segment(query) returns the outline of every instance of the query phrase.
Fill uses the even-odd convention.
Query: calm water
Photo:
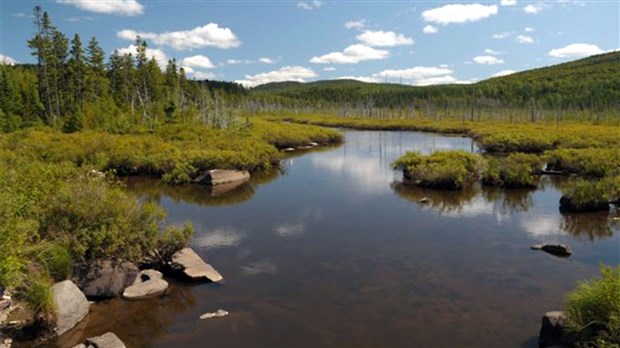
[[[289,158],[279,172],[261,176],[231,192],[219,195],[203,187],[165,187],[152,180],[130,180],[130,189],[146,199],[158,200],[167,211],[172,224],[191,219],[197,232],[191,246],[225,276],[222,284],[186,285],[172,282],[172,291],[166,298],[137,302],[115,300],[93,306],[88,321],[59,343],[67,347],[84,338],[112,330],[131,347],[487,347],[535,347],[541,315],[546,311],[560,308],[564,296],[580,280],[598,273],[598,263],[620,264],[620,226],[605,214],[562,216],[558,210],[560,180],[545,178],[538,191],[474,189],[460,192],[426,190],[399,184],[400,174],[389,169],[389,164],[407,150],[432,151],[448,149],[478,150],[470,139],[412,132],[346,131],[344,145]],[[543,242],[569,243],[575,252],[571,258],[558,258],[529,248],[531,244]],[[221,308],[231,312],[228,317],[199,321],[200,314]],[[429,197],[430,204],[417,203],[420,197]]]

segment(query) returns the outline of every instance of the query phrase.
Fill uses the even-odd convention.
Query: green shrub
[[[487,166],[486,170],[482,176],[482,181],[484,185],[495,186],[510,188],[525,188],[529,187],[533,188],[537,186],[539,178],[538,173],[541,169],[542,165],[542,161],[538,156],[529,154],[519,153],[515,153],[503,158],[496,158],[492,157],[487,160]]]
[[[620,176],[606,177],[597,181],[581,179],[574,180],[567,184],[562,190],[563,196],[560,202],[562,209],[577,211],[588,211],[607,210],[609,202],[620,202]]]
[[[393,163],[391,168],[402,170],[405,178],[412,181],[421,186],[450,189],[462,189],[466,182],[478,176],[484,164],[482,159],[479,155],[470,153],[463,151],[439,151],[427,156],[414,152],[408,152]]]
[[[620,175],[620,150],[617,148],[608,149],[600,148],[589,148],[587,149],[563,149],[546,152],[548,160],[548,168],[554,170],[563,171],[567,173],[577,174],[582,176],[599,177],[611,176],[616,175]]]
[[[564,306],[568,316],[568,328],[576,337],[576,345],[598,347],[604,346],[609,347],[620,345],[620,265],[614,268],[601,266],[602,277],[580,283],[576,289],[569,293]]]

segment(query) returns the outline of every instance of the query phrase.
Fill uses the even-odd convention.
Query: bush
[[[590,280],[579,284],[577,288],[568,294],[565,304],[565,309],[568,316],[568,328],[576,337],[577,346],[608,347],[620,345],[620,265],[614,268],[601,266],[602,277]]]
[[[414,152],[408,152],[403,156],[396,160],[392,165],[392,168],[402,170],[405,178],[413,181],[417,184],[422,186],[449,189],[461,189],[467,181],[477,177],[480,173],[484,163],[482,159],[479,155],[470,153],[463,151],[439,151],[427,156]]]
[[[539,178],[538,173],[541,169],[542,165],[542,161],[539,156],[521,153],[515,153],[503,158],[489,158],[487,162],[487,166],[486,170],[482,176],[482,181],[484,185],[495,186],[510,188],[533,188],[537,187]]]
[[[613,177],[606,177],[597,181],[578,179],[567,184],[562,190],[563,196],[560,201],[561,209],[569,211],[594,211],[607,210],[610,203],[616,203],[620,201],[620,175]]]
[[[576,174],[583,176],[596,177],[603,177],[607,176],[620,175],[620,151],[616,148],[611,149],[595,148],[589,148],[587,149],[565,149],[550,151],[546,153],[548,160],[548,168],[554,170],[563,171],[567,173]]]

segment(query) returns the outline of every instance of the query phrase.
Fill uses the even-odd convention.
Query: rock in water
[[[564,324],[566,317],[565,313],[561,311],[551,311],[544,314],[542,319],[542,323],[540,331],[538,343],[540,348],[549,347],[560,347],[564,342],[563,336],[565,335]]]
[[[223,170],[219,169],[212,170],[207,170],[192,181],[196,183],[208,185],[215,186],[228,183],[240,181],[246,181],[250,179],[250,175],[248,171]]]
[[[113,298],[120,295],[126,287],[132,285],[138,272],[138,268],[133,263],[125,261],[116,262],[116,261],[105,260],[82,266],[77,267],[75,272],[76,276],[74,280],[78,286],[88,298],[99,299],[104,299]]]
[[[542,250],[554,255],[559,256],[569,256],[572,254],[572,250],[570,246],[563,244],[551,245],[553,244],[549,244],[542,246]]]
[[[159,296],[164,294],[168,288],[168,283],[162,279],[163,275],[159,272],[154,270],[144,270],[139,272],[133,284],[125,289],[123,293],[123,298],[131,300],[139,300]]]
[[[204,261],[190,248],[185,248],[173,253],[170,265],[174,270],[181,272],[190,278],[197,280],[205,278],[213,282],[221,281],[223,278],[220,273],[216,271],[213,267]]]
[[[126,348],[125,344],[112,332],[108,332],[100,336],[89,338],[86,341],[87,347],[104,348]]]
[[[57,315],[55,331],[59,336],[72,328],[84,318],[88,314],[89,308],[89,303],[86,298],[86,297],[74,283],[70,280],[66,280],[61,282],[54,284],[52,288],[53,298],[57,308]]]
[[[532,245],[530,248],[533,250],[542,250],[543,246],[542,244],[534,244],[536,245]]]
[[[220,309],[219,309],[215,312],[211,312],[205,313],[200,316],[200,319],[205,320],[203,319],[208,319],[218,317],[223,317],[228,315],[229,314],[227,311]]]

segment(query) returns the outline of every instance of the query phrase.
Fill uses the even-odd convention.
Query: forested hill
[[[468,85],[442,85],[421,87],[395,84],[377,83],[368,83],[352,80],[342,80],[320,81],[308,83],[288,82],[280,82],[267,84],[253,88],[253,93],[261,95],[271,95],[301,101],[319,101],[339,103],[348,103],[369,102],[378,107],[406,107],[413,103],[425,102],[440,106],[464,106],[475,102],[486,106],[519,107],[531,107],[534,103],[537,107],[546,108],[612,109],[619,107],[620,99],[620,52],[617,51],[547,67],[517,73],[502,77],[493,78]]]

